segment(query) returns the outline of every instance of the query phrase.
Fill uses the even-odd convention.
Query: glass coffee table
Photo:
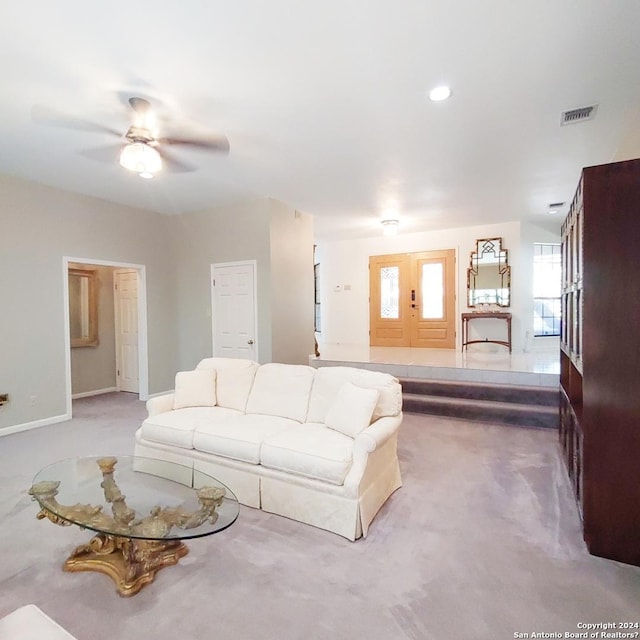
[[[66,526],[74,524],[96,533],[87,544],[77,547],[64,564],[65,571],[97,571],[111,576],[121,597],[134,595],[153,580],[160,569],[175,564],[189,552],[183,540],[212,535],[230,527],[238,517],[239,509],[237,498],[228,488],[214,478],[185,466],[161,460],[130,456],[113,457],[86,457],[63,460],[46,467],[35,476],[30,493],[40,506],[37,519],[47,518],[55,524]]]

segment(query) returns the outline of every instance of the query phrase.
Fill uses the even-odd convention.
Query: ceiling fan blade
[[[129,97],[128,101],[133,110],[140,114],[144,114],[148,112],[151,108],[151,104],[147,99],[139,97]]]
[[[84,157],[96,161],[109,164],[118,164],[120,152],[122,148],[122,145],[115,144],[117,145],[110,145],[97,147],[83,150],[78,153]]]
[[[180,173],[196,171],[196,167],[190,164],[178,159],[172,154],[161,148],[156,147],[161,156],[167,170],[171,172],[178,172]]]
[[[107,126],[72,116],[69,116],[58,111],[42,105],[34,105],[31,110],[31,120],[37,124],[91,132],[106,133],[118,137],[122,137],[122,132]]]
[[[217,136],[213,137],[197,139],[192,139],[171,137],[161,138],[157,141],[161,144],[170,145],[183,145],[206,150],[219,151],[219,152],[228,153],[230,148],[228,139],[224,136]]]

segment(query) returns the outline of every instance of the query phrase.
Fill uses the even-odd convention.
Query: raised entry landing
[[[505,347],[498,347],[493,351],[465,351],[438,349],[420,349],[350,345],[320,345],[320,357],[310,357],[309,364],[314,367],[331,366],[349,366],[390,373],[402,382],[404,411],[451,417],[490,423],[532,427],[559,428],[559,347],[551,340],[548,349],[509,354]]]
[[[365,345],[319,344],[320,357],[309,357],[309,364],[314,367],[331,366],[350,366],[385,372],[400,378],[413,378],[462,382],[475,382],[527,386],[540,386],[558,389],[560,368],[558,343],[554,340],[547,348],[524,353],[509,353],[505,347],[498,346],[492,351],[469,350],[462,353],[455,349],[429,349],[394,347],[370,347]]]

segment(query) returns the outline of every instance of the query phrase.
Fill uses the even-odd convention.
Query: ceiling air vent
[[[593,119],[596,113],[598,105],[595,104],[565,111],[561,113],[561,126],[563,126]]]
[[[548,213],[551,215],[557,214],[561,208],[565,205],[565,202],[555,202],[557,203],[552,203],[548,205]]]

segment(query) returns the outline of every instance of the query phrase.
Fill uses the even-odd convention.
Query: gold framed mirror
[[[69,323],[71,343],[71,347],[90,347],[99,345],[98,328],[98,282],[96,270],[75,268],[68,268],[69,297]]]
[[[471,252],[470,267],[467,272],[468,307],[489,307],[493,306],[504,307],[510,307],[510,267],[508,263],[508,251],[502,248],[502,238],[477,239],[475,251]]]

